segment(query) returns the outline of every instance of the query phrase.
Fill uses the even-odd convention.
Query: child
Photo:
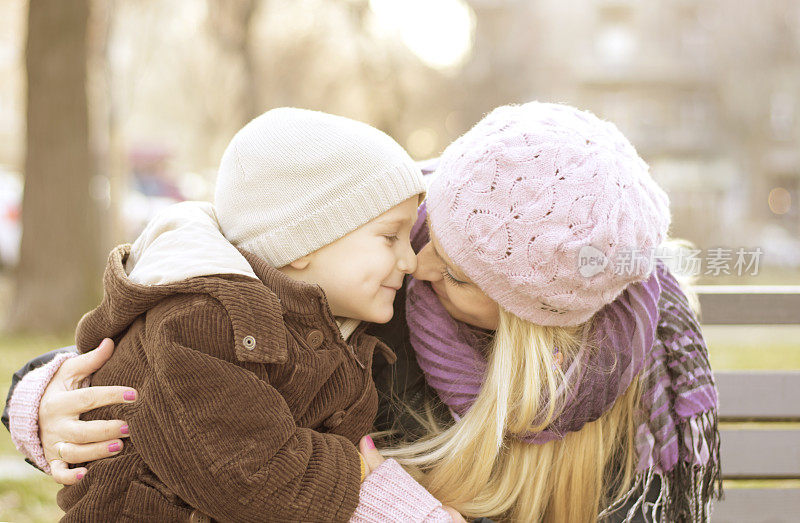
[[[377,409],[377,394],[370,374],[374,349],[392,351],[358,327],[359,321],[386,322],[392,318],[395,293],[417,262],[408,238],[425,188],[421,173],[406,152],[388,136],[363,123],[318,112],[283,107],[261,115],[238,132],[223,155],[215,192],[215,204],[188,202],[171,207],[152,221],[135,243],[112,250],[104,278],[104,301],[81,320],[75,337],[80,351],[88,351],[108,336],[118,344],[112,359],[93,376],[93,383],[133,386],[141,393],[137,402],[95,409],[86,419],[125,418],[132,436],[121,453],[89,465],[86,477],[57,496],[67,521],[184,520],[201,512],[217,520],[346,520],[355,510],[365,469],[354,443],[370,429]]]

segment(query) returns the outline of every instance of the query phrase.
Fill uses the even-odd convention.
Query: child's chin
[[[383,324],[389,322],[392,318],[394,313],[393,308],[389,308],[388,312],[379,313],[374,311],[370,314],[368,319],[363,320],[372,323]]]

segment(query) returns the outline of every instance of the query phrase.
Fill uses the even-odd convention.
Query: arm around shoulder
[[[39,436],[39,408],[42,397],[53,376],[59,369],[63,362],[77,355],[77,351],[60,349],[43,355],[27,364],[14,375],[15,380],[12,385],[7,402],[3,420],[10,432],[12,440],[19,451],[38,468],[48,474],[52,471],[46,459]]]
[[[2,415],[2,422],[10,431],[9,420],[8,405],[12,398],[19,383],[32,371],[52,362],[55,357],[61,354],[68,354],[77,355],[78,353],[76,346],[67,347],[56,349],[36,357],[28,362],[21,368],[12,375],[11,385],[8,392],[6,400],[6,406]]]

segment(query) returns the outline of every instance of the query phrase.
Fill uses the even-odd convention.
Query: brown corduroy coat
[[[259,280],[237,275],[198,277],[172,284],[144,286],[129,281],[124,268],[130,246],[121,246],[112,251],[104,278],[104,301],[81,320],[75,337],[81,352],[95,348],[105,336],[117,342],[113,356],[93,377],[92,385],[123,385],[137,388],[140,396],[134,403],[98,408],[83,419],[125,419],[132,433],[120,455],[90,463],[85,479],[60,491],[58,500],[67,521],[188,521],[194,508],[221,521],[346,521],[357,506],[361,468],[355,444],[372,426],[378,402],[371,371],[374,348],[392,353],[384,344],[359,329],[344,343],[321,288],[290,279],[249,253],[243,252]]]

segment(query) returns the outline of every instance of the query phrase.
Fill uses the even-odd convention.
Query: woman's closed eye
[[[446,266],[442,270],[442,275],[444,279],[453,285],[458,286],[468,285],[468,282],[460,280],[454,277]]]

